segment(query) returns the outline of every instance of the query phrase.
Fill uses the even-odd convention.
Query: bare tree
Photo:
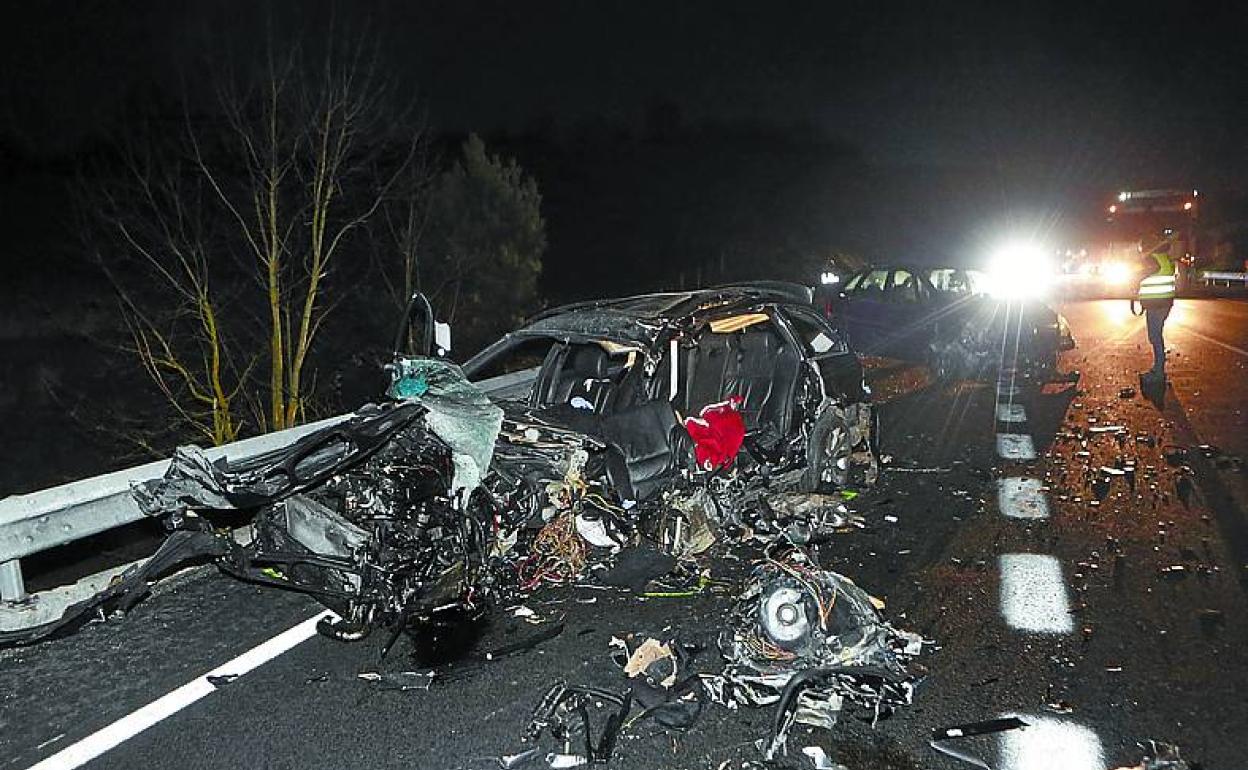
[[[408,175],[424,139],[422,127],[378,67],[373,47],[362,38],[350,44],[335,43],[312,65],[299,46],[280,56],[270,48],[257,77],[224,80],[218,84],[216,114],[204,117],[183,107],[176,146],[162,149],[157,141],[125,153],[125,182],[101,193],[105,203],[97,212],[121,248],[102,260],[119,291],[140,361],[179,416],[214,444],[235,440],[244,423],[238,401],[250,406],[256,430],[278,430],[304,421],[314,384],[308,358],[337,300],[332,278],[339,271],[348,282],[368,270],[368,260],[354,244],[356,234],[388,203]],[[165,288],[157,297],[144,290],[158,283]],[[263,370],[264,377],[251,377],[252,368]]]
[[[268,428],[281,429],[302,420],[308,391],[305,378],[308,355],[330,307],[323,288],[345,241],[376,213],[414,159],[423,133],[416,127],[404,137],[397,153],[389,129],[395,107],[394,95],[363,42],[344,49],[331,49],[318,70],[305,70],[298,52],[281,62],[269,55],[265,79],[249,93],[223,89],[221,101],[229,126],[227,145],[243,170],[241,184],[231,184],[192,138],[196,165],[236,224],[261,276],[268,312]]]
[[[241,427],[235,402],[247,373],[233,366],[222,318],[222,308],[213,290],[210,225],[204,217],[204,188],[180,161],[163,159],[154,145],[126,146],[121,177],[115,184],[94,187],[92,212],[118,239],[128,258],[99,260],[117,291],[132,342],[130,349],[184,425],[215,445],[235,440]],[[131,280],[137,273],[145,278],[141,283]]]

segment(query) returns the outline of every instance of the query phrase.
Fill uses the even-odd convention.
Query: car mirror
[[[451,330],[449,324],[435,320],[431,304],[423,293],[417,292],[409,300],[395,338],[394,357],[447,357],[451,349]]]

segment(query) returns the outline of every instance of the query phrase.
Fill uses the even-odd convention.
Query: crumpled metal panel
[[[455,468],[452,483],[453,491],[470,492],[477,488],[489,468],[503,419],[503,410],[497,406],[475,385],[468,380],[459,366],[444,360],[425,358],[402,358],[393,364],[394,378],[386,394],[393,398],[414,401],[429,409],[424,421],[429,429],[451,448]]]

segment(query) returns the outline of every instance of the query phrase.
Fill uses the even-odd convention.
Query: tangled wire
[[[576,530],[575,515],[570,511],[563,511],[557,515],[540,530],[534,540],[531,554],[522,561],[519,568],[521,590],[532,590],[544,582],[558,583],[573,580],[581,574],[588,560],[588,545]]]

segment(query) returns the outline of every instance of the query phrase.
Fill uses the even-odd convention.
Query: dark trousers
[[[1165,351],[1163,335],[1163,328],[1172,306],[1172,301],[1150,302],[1144,303],[1144,311],[1146,320],[1147,334],[1153,353],[1153,363],[1152,372],[1157,375],[1164,375],[1165,357]]]

